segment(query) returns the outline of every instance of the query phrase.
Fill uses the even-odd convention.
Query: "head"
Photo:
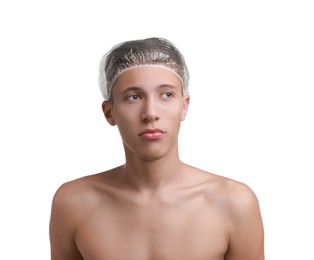
[[[188,86],[189,74],[182,55],[170,42],[164,39],[156,38],[126,42],[116,46],[104,56],[101,62],[99,81],[101,90],[105,100],[102,107],[107,121],[112,125],[117,125],[124,144],[127,155],[137,154],[146,159],[160,158],[165,154],[171,152],[177,153],[177,145],[178,137],[181,121],[183,121],[187,112],[189,103]],[[144,133],[147,131],[152,131],[155,133]]]
[[[101,92],[105,101],[109,100],[111,97],[112,88],[118,76],[129,69],[137,67],[161,67],[169,70],[176,74],[181,81],[183,95],[188,95],[189,73],[183,56],[177,48],[168,40],[161,38],[148,38],[146,39],[130,41],[121,43],[115,46],[107,53],[103,57],[100,63],[99,84]]]

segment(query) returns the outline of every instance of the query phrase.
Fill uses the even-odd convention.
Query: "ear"
[[[110,101],[104,101],[102,104],[102,109],[105,117],[109,124],[113,126],[116,125],[114,118],[112,114],[112,102]]]
[[[183,95],[183,108],[181,116],[181,121],[184,121],[188,110],[190,100],[190,96],[189,95],[185,95],[184,97]]]

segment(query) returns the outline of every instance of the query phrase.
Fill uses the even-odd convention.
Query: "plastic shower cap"
[[[104,99],[109,100],[111,96],[111,90],[114,83],[118,76],[125,71],[137,67],[156,66],[171,70],[174,73],[180,78],[182,85],[183,95],[188,95],[188,91],[189,73],[183,56],[177,48],[169,41],[163,38],[149,38],[145,39],[128,41],[118,44],[112,48],[109,52],[104,55],[100,62],[99,81],[99,86]]]

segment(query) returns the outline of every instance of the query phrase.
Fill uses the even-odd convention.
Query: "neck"
[[[179,182],[182,177],[182,167],[183,163],[180,161],[178,156],[169,156],[158,159],[152,160],[146,160],[138,157],[134,158],[126,158],[126,163],[123,168],[123,177],[127,185],[141,192],[147,192],[154,193],[166,188],[174,185]]]

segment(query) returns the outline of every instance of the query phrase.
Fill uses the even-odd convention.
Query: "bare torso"
[[[73,259],[98,260],[125,260],[129,259],[144,260],[171,260],[175,259],[186,260],[212,260],[235,259],[239,258],[227,258],[233,228],[236,224],[235,210],[232,204],[234,200],[233,196],[238,192],[250,193],[249,189],[243,184],[192,168],[188,169],[193,177],[185,185],[169,188],[158,194],[149,194],[119,186],[118,168],[105,173],[89,176],[64,185],[60,188],[55,197],[56,211],[52,215],[51,224],[55,230],[52,234],[52,244],[56,239],[56,246],[63,247],[64,255]],[[68,220],[62,224],[58,223],[58,218]],[[64,241],[56,238],[62,236],[61,232],[65,233]],[[67,259],[57,256],[60,252],[56,252],[56,259]]]

